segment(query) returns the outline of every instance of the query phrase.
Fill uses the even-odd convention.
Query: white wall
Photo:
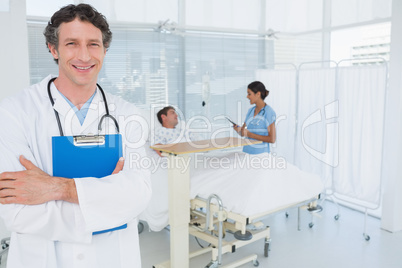
[[[389,73],[389,86],[386,110],[385,133],[383,165],[383,178],[385,182],[385,188],[383,202],[383,210],[381,226],[384,229],[393,232],[402,231],[402,164],[401,166],[402,153],[402,63],[402,1],[392,1],[392,18],[391,43]]]
[[[0,12],[0,30],[1,34],[0,51],[0,78],[1,82],[0,91],[0,100],[20,90],[29,85],[29,69],[28,48],[25,0],[9,0],[9,12]],[[0,239],[10,236],[10,232],[6,230],[4,224],[0,218]]]
[[[0,100],[28,86],[29,84],[29,69],[28,48],[28,44],[26,20],[26,0],[9,0],[10,7],[8,12],[0,12],[0,30],[1,34],[0,51],[0,77],[1,81],[0,92]]]

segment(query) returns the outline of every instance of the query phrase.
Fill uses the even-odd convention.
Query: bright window
[[[331,36],[331,59],[338,61],[345,59],[352,59],[359,60],[360,63],[373,63],[383,61],[380,59],[366,59],[369,58],[382,58],[388,61],[389,60],[390,44],[390,39],[391,23],[383,23],[379,24],[365,26],[350,28],[342,30],[334,31]]]

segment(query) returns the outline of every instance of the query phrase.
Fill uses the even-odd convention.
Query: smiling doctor
[[[103,129],[104,134],[113,134],[116,130],[115,126],[121,125],[123,156],[127,159],[131,153],[145,155],[145,150],[140,146],[128,141],[141,141],[140,125],[136,122],[128,122],[127,118],[138,110],[130,104],[117,97],[104,93],[96,83],[108,47],[112,36],[106,19],[91,6],[84,4],[64,6],[52,16],[45,31],[47,45],[59,68],[59,77],[49,76],[39,83],[24,90],[15,96],[2,101],[0,105],[0,183],[0,216],[4,221],[8,229],[12,232],[7,267],[15,268],[46,267],[52,268],[61,267],[95,267],[141,267],[137,226],[137,217],[146,207],[151,195],[150,175],[148,170],[130,166],[121,159],[112,164],[112,174],[101,178],[88,177],[71,179],[53,176],[52,149],[52,137],[62,134],[72,136],[97,133],[99,121],[105,113],[116,119],[116,123],[109,118]],[[125,226],[117,230],[96,234],[92,234],[101,230],[109,230],[121,225]]]

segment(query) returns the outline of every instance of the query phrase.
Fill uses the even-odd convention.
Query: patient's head
[[[172,106],[167,106],[160,110],[157,114],[158,121],[160,122],[163,127],[168,128],[175,128],[175,127],[178,123],[178,116],[175,110]]]

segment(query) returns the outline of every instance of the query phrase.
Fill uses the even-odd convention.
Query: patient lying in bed
[[[323,189],[323,184],[318,176],[301,171],[296,167],[286,162],[286,159],[266,153],[254,155],[244,153],[240,149],[222,150],[204,153],[195,153],[189,163],[181,163],[190,169],[190,198],[200,197],[206,199],[211,194],[215,194],[220,197],[226,210],[246,216],[251,216],[272,211],[316,197]],[[153,196],[148,207],[139,218],[147,222],[151,230],[159,231],[168,225],[169,220],[168,209],[168,166],[166,157],[160,157],[160,153],[152,150],[147,143],[146,147],[151,173]],[[177,115],[173,107],[166,107],[158,112],[157,117],[162,126],[162,130],[155,130],[155,144],[165,144],[171,141],[180,142],[180,136],[186,140],[193,140],[197,137],[189,133],[182,133],[175,128],[178,124]],[[138,159],[135,161],[144,161],[144,159]],[[168,137],[164,136],[167,132]]]

